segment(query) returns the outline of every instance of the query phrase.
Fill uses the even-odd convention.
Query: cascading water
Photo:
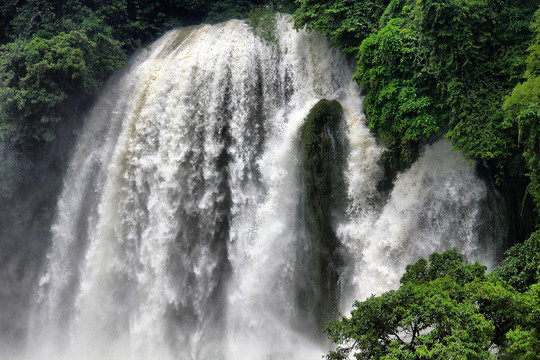
[[[298,284],[309,283],[310,250],[301,224],[300,129],[311,107],[322,98],[339,100],[343,108],[349,152],[345,174],[349,204],[347,214],[335,225],[345,256],[339,288],[344,310],[352,299],[394,287],[405,264],[432,252],[458,246],[474,259],[480,245],[481,225],[494,217],[480,212],[486,206],[487,190],[467,164],[444,143],[435,144],[411,169],[399,177],[388,200],[375,190],[382,173],[379,164],[380,151],[365,125],[358,88],[352,81],[352,69],[320,34],[292,31],[287,17],[279,16],[277,24],[277,43],[267,43],[254,36],[248,26],[239,21],[173,30],[135,57],[124,74],[116,75],[87,119],[72,159],[58,207],[51,248],[37,294],[29,332],[29,352],[22,358],[89,359],[315,359],[325,352],[317,320],[299,311]]]
[[[491,267],[497,257],[504,232],[504,214],[500,206],[501,200],[498,195],[488,191],[485,184],[478,179],[472,166],[466,162],[460,154],[452,151],[450,145],[443,140],[427,147],[416,163],[407,171],[399,175],[388,198],[380,207],[372,208],[365,206],[359,207],[353,201],[350,206],[349,221],[339,225],[338,230],[344,246],[350,256],[351,267],[346,281],[353,289],[344,298],[343,308],[350,306],[355,298],[364,299],[373,294],[379,294],[385,291],[399,287],[399,280],[406,266],[417,261],[419,257],[427,258],[434,251],[440,252],[455,247],[470,261],[474,260],[479,261]],[[488,208],[490,213],[486,214]]]

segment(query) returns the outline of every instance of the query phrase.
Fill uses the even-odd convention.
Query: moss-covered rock
[[[339,102],[335,100],[331,101],[322,99],[311,110],[302,128],[301,139],[302,154],[301,175],[303,190],[303,211],[307,237],[312,251],[313,271],[312,277],[313,283],[312,295],[316,302],[311,304],[314,308],[317,322],[322,324],[336,316],[339,300],[337,286],[339,278],[341,260],[339,254],[338,241],[333,226],[335,218],[340,212],[346,192],[343,176],[343,168],[345,161],[345,144],[342,117],[342,108]]]

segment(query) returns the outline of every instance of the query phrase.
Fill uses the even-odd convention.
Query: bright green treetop
[[[537,337],[540,323],[539,284],[534,285],[524,294],[519,292],[494,273],[486,274],[486,267],[478,263],[466,264],[463,257],[455,248],[441,254],[433,253],[428,260],[422,259],[407,267],[398,290],[389,291],[379,296],[372,296],[362,302],[356,302],[350,316],[328,324],[326,330],[327,335],[338,347],[327,355],[327,359],[346,359],[352,354],[358,359],[494,359],[499,355],[516,355],[515,359],[539,359],[532,351],[538,343]]]

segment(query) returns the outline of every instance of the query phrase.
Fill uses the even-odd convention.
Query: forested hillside
[[[501,266],[488,274],[481,264],[467,264],[455,249],[408,266],[400,289],[357,303],[352,314],[328,325],[326,334],[341,347],[328,355],[329,359],[345,359],[352,351],[360,359],[441,359],[445,358],[486,359],[498,356],[514,359],[540,359],[540,61],[540,2],[536,0],[300,0],[294,1],[236,0],[119,0],[7,0],[0,4],[0,236],[0,266],[13,266],[18,276],[9,282],[35,282],[38,264],[32,264],[33,272],[21,266],[37,258],[33,253],[44,251],[65,164],[84,113],[92,104],[108,78],[126,64],[128,57],[170,29],[203,23],[214,23],[234,18],[245,19],[268,40],[273,41],[268,16],[276,12],[291,13],[295,28],[320,31],[356,65],[355,79],[365,95],[363,106],[372,133],[384,150],[382,160],[385,173],[379,187],[389,192],[397,175],[411,166],[424,146],[444,137],[476,167],[479,175],[504,198],[508,228],[505,247],[510,250]]]

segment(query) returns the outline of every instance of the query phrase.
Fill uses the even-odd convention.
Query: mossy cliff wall
[[[337,314],[339,300],[337,286],[339,279],[339,269],[341,261],[338,246],[338,242],[333,225],[335,219],[341,211],[345,190],[345,184],[343,178],[343,168],[345,157],[345,147],[342,117],[342,107],[338,101],[322,99],[310,111],[301,130],[301,177],[303,193],[302,209],[304,224],[311,251],[313,273],[312,277],[313,281],[311,293],[316,301],[312,305],[318,323],[323,324]]]

